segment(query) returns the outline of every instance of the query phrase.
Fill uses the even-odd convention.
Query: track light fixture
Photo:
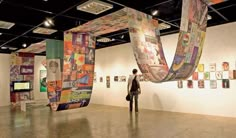
[[[151,15],[153,16],[157,16],[159,13],[159,11],[155,9],[151,11]]]
[[[28,44],[24,43],[23,42],[22,47],[26,48],[24,47],[27,47],[27,45]]]
[[[44,26],[49,27],[54,26],[54,21],[52,19],[48,18],[44,21]]]

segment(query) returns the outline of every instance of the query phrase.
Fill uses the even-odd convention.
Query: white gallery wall
[[[198,88],[197,81],[193,81],[194,83],[193,88],[187,88],[187,81],[183,81],[183,88],[181,89],[177,87],[177,81],[160,83],[142,82],[141,81],[142,93],[139,98],[139,107],[145,109],[161,110],[165,111],[180,112],[201,114],[234,117],[236,117],[236,112],[235,108],[236,104],[236,80],[230,80],[230,88],[226,89],[222,87],[222,80],[217,80],[217,89],[211,89],[209,85],[209,81],[205,79],[205,88]],[[95,73],[96,72],[97,81],[94,85],[91,103],[128,107],[128,102],[125,101],[125,97],[127,93],[127,82],[114,82],[114,76],[121,76],[125,75],[127,78],[132,72],[133,67],[138,69],[130,44],[122,45],[96,50]],[[236,69],[236,22],[207,28],[206,38],[200,63],[204,64],[206,72],[209,70],[209,63],[216,63],[218,71],[222,71],[221,64],[225,61],[230,63],[230,70]],[[177,44],[178,34],[169,35],[161,37],[166,58],[169,65],[171,65]],[[106,76],[110,76],[111,81],[110,88],[106,88]],[[103,77],[103,82],[99,82],[99,77]]]
[[[0,66],[1,64],[0,71],[0,106],[5,106],[10,105],[10,54],[0,54]],[[42,62],[45,58],[45,56],[35,56],[34,77],[34,92],[33,90],[34,95],[34,99],[37,100],[47,100],[47,92],[40,92],[40,88],[39,90],[40,85],[39,74],[40,70],[44,69],[45,71],[45,67],[41,64]]]

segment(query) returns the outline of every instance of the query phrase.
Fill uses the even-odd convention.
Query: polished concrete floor
[[[227,118],[210,116],[176,113],[147,110],[140,110],[138,114],[134,113],[130,114],[127,109],[129,108],[98,105],[90,105],[84,108],[57,112],[51,112],[49,108],[44,105],[27,105],[27,112],[21,112],[19,108],[4,107],[0,107],[0,138],[236,138],[236,118]]]

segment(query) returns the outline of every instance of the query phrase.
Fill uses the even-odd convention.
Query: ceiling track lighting
[[[152,10],[151,13],[152,16],[157,16],[159,13],[159,11],[155,9],[156,10]]]
[[[208,14],[207,16],[207,20],[211,20],[212,18],[212,16]]]
[[[27,45],[28,44],[24,43],[23,42],[22,47],[26,48],[24,47],[27,47]]]
[[[4,49],[8,49],[8,47],[1,47],[1,49],[6,50]]]
[[[49,27],[54,26],[54,21],[52,19],[48,18],[44,21],[44,26]]]

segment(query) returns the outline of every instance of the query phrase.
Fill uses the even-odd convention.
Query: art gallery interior
[[[110,137],[139,138],[149,137],[154,138],[185,138],[194,137],[207,138],[211,137],[222,138],[232,138],[236,136],[236,112],[235,108],[236,102],[236,19],[235,12],[236,4],[235,0],[193,0],[192,3],[187,0],[130,1],[120,0],[72,0],[68,1],[44,0],[31,1],[27,0],[0,0],[0,118],[0,138],[13,138],[17,137],[30,138],[102,138]],[[158,45],[157,53],[165,53],[159,59],[165,59],[167,70],[165,78],[155,76],[151,67],[165,68],[160,64],[142,61],[143,53],[139,53],[136,47],[144,44],[135,33],[139,32],[134,28],[140,25],[152,27],[139,29],[144,31],[154,28],[155,45]],[[129,112],[129,101],[126,101],[128,79],[134,68],[138,69],[141,91],[138,100],[139,112]],[[181,46],[188,46],[192,44],[195,48],[184,49],[185,54],[182,66],[177,69],[173,69],[178,60]],[[150,67],[146,73],[144,67],[143,64],[156,64]],[[184,24],[183,16],[189,16],[188,25]],[[147,55],[151,55],[150,45],[146,47]],[[191,31],[186,35],[180,31],[186,29]],[[183,9],[196,3],[196,8]],[[194,26],[194,19],[199,19],[200,23]],[[193,63],[192,67],[187,67],[187,61]],[[56,67],[59,72],[55,73],[51,66]],[[198,50],[194,57],[194,49],[198,46]],[[55,91],[56,98],[50,98],[54,96],[51,91]],[[131,21],[137,14],[137,21]],[[188,52],[192,54],[190,58],[187,57]],[[28,87],[22,89],[22,84]],[[93,4],[87,6],[88,2]],[[182,9],[182,5],[187,6]],[[196,37],[196,41],[192,42]]]

